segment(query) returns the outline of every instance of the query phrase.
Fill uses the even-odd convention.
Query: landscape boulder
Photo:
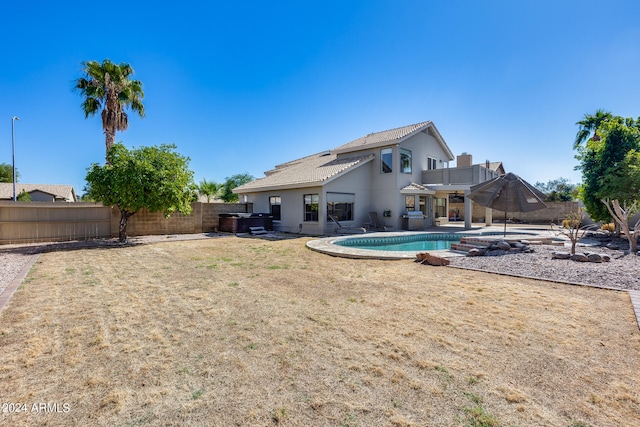
[[[473,248],[468,251],[467,255],[471,257],[477,256],[481,256],[485,255],[486,251],[477,248]]]
[[[444,258],[439,257],[432,255],[427,252],[421,253],[416,254],[417,260],[425,264],[436,266],[446,266],[450,264],[450,261]]]
[[[600,254],[594,253],[590,253],[585,255],[587,256],[589,262],[599,263],[603,262],[603,258]]]
[[[583,254],[577,253],[570,256],[570,258],[571,260],[579,262],[589,262],[589,260],[587,256]]]
[[[555,251],[551,253],[553,259],[570,259],[571,257],[571,253],[567,252]]]
[[[588,262],[597,263],[608,262],[611,260],[610,256],[605,254],[591,253],[577,253],[573,255],[568,252],[555,251],[551,253],[553,259],[570,259],[574,261],[581,262]]]
[[[510,251],[511,250],[511,246],[508,242],[504,241],[499,241],[496,245],[498,249],[506,251]]]

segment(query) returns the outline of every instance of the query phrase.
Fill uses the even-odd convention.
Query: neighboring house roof
[[[504,174],[506,173],[502,162],[490,162],[489,165],[489,169],[495,171],[499,172],[500,174]]]
[[[340,154],[394,144],[396,144],[420,132],[427,130],[430,135],[434,137],[452,161],[455,157],[431,120],[419,123],[384,131],[369,134],[352,141],[346,144],[342,145],[331,151],[334,153]]]
[[[242,193],[267,189],[298,188],[324,184],[342,175],[346,172],[367,163],[373,159],[373,155],[347,157],[337,158],[336,154],[324,152],[276,166],[276,169],[266,172],[266,176],[233,189],[234,193]]]
[[[67,201],[77,201],[74,189],[72,185],[39,184],[24,184],[19,182],[15,184],[16,186],[16,195],[22,192],[23,190],[29,193],[37,191],[49,194],[56,199],[61,199]],[[0,199],[11,200],[13,199],[13,183],[0,183]]]

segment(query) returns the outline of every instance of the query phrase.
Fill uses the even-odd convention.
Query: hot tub
[[[265,230],[272,230],[272,223],[273,219],[270,214],[262,213],[228,213],[219,215],[219,225],[218,230],[222,232],[237,233],[246,233],[250,232],[250,227],[264,227]]]

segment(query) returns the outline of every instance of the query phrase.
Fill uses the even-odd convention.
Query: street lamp
[[[15,202],[17,201],[16,194],[16,180],[15,157],[15,122],[16,120],[20,120],[18,116],[13,116],[12,119],[12,170],[13,178],[12,176],[13,186],[13,201]]]

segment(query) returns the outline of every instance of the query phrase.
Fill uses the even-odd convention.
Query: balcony
[[[431,184],[452,185],[472,185],[481,183],[499,176],[499,172],[490,169],[482,165],[473,165],[471,166],[426,170],[422,170],[422,184],[427,185]]]

